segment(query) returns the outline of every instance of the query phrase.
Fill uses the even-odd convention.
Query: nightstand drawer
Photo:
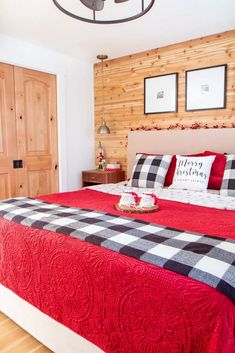
[[[106,181],[106,175],[102,173],[96,172],[83,172],[83,180],[84,182],[99,183],[105,183]]]
[[[82,182],[83,187],[89,186],[97,184],[117,183],[121,181],[125,180],[125,172],[121,170],[107,171],[91,170],[87,170],[89,171],[83,171],[82,174]]]

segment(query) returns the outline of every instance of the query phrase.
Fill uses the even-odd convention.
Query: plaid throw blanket
[[[126,217],[121,217],[107,213],[85,209],[81,209],[52,204],[29,198],[16,198],[0,202],[0,216],[17,223],[35,228],[49,230],[84,240],[89,242],[158,266],[192,278],[207,284],[217,289],[235,301],[235,241],[227,239],[174,229]]]

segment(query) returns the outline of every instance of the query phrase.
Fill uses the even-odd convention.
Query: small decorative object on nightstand
[[[98,167],[99,171],[101,170],[105,170],[106,163],[104,154],[104,150],[102,145],[100,141],[99,140],[98,153],[97,157],[98,161]]]
[[[86,171],[82,171],[82,181],[83,187],[90,186],[97,184],[117,183],[125,180],[125,172],[121,170],[106,171],[94,170],[90,170]]]

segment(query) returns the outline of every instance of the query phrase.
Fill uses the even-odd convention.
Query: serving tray
[[[129,207],[120,205],[117,203],[116,205],[115,203],[115,208],[119,211],[129,213],[148,213],[153,212],[159,209],[159,207],[160,206],[156,205],[152,207],[146,208],[142,208],[137,205],[138,206],[133,207]]]

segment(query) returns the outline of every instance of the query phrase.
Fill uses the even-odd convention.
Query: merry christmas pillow
[[[176,189],[183,189],[197,191],[206,191],[208,185],[212,164],[215,160],[215,156],[196,157],[192,157],[182,156],[177,155],[176,158],[177,159],[175,172],[172,185],[169,187]]]

